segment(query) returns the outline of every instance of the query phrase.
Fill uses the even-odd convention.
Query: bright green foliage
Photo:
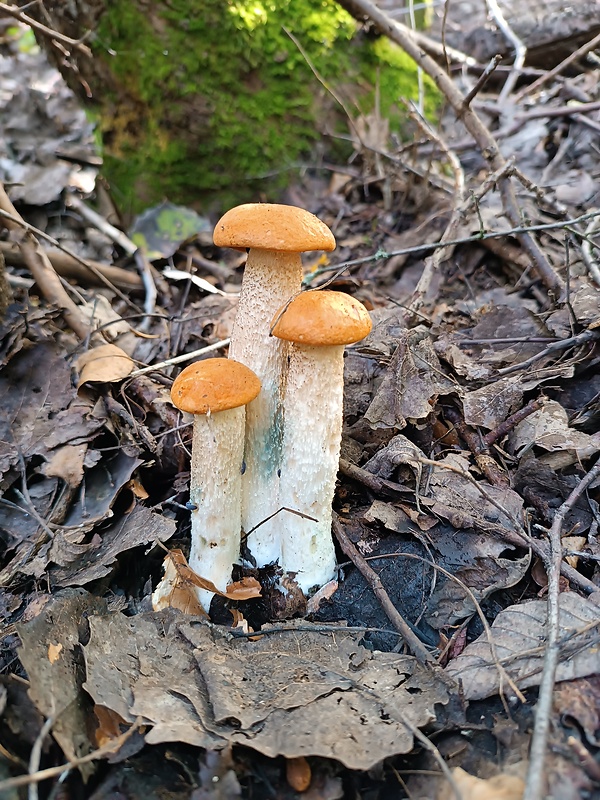
[[[347,106],[365,114],[373,109],[374,86],[379,85],[382,110],[398,128],[401,118],[395,102],[398,97],[416,97],[416,68],[404,54],[388,42],[367,39],[358,32],[356,22],[332,0],[161,0],[147,5],[152,11],[142,14],[133,0],[111,0],[97,33],[95,52],[105,61],[132,103],[109,97],[101,116],[107,142],[106,165],[113,184],[137,191],[136,207],[165,198],[184,203],[226,189],[231,200],[250,197],[253,187],[268,190],[289,180],[289,168],[308,153],[326,119],[329,127],[347,134],[349,128],[339,108],[319,83],[301,53],[285,32],[286,28],[294,34],[325,81],[344,97]],[[261,180],[269,173],[270,181]]]

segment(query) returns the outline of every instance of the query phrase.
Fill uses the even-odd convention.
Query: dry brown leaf
[[[152,606],[155,611],[160,611],[169,607],[181,610],[184,613],[208,617],[207,613],[199,602],[192,585],[181,575],[179,559],[189,569],[182,552],[174,549],[168,553],[163,562],[164,575],[152,596]]]
[[[239,601],[259,597],[261,593],[260,583],[255,579],[251,577],[245,577],[239,581],[233,582],[227,586],[225,592],[217,592],[230,599]]]
[[[94,734],[97,747],[102,747],[110,741],[118,738],[123,733],[121,726],[129,727],[129,724],[120,715],[113,710],[98,704],[94,704],[94,712],[98,722],[98,726]]]
[[[232,628],[240,631],[246,634],[252,633],[254,629],[249,626],[248,622],[242,613],[236,607],[228,609],[233,619]]]
[[[48,659],[52,665],[58,660],[63,649],[63,645],[59,643],[58,644],[50,643],[48,647]]]
[[[587,537],[583,536],[568,536],[562,538],[562,543],[565,550],[582,551],[587,543]],[[575,569],[577,568],[579,561],[579,556],[573,555],[568,555],[564,557],[567,564]]]
[[[510,413],[518,407],[522,400],[523,392],[520,377],[511,377],[498,380],[473,391],[466,392],[463,397],[464,418],[467,425],[483,427],[492,430],[502,423]]]
[[[388,428],[402,429],[406,426],[407,420],[427,418],[439,395],[451,392],[456,388],[449,378],[445,375],[433,348],[429,331],[422,326],[413,329],[401,331],[396,350],[380,385],[364,417],[373,429]]]
[[[502,661],[508,674],[521,689],[539,685],[545,651],[547,616],[547,604],[545,600],[532,600],[513,605],[500,612],[492,624],[491,633],[495,646],[495,656]],[[556,677],[557,683],[567,680],[596,674],[598,670],[598,659],[596,641],[596,630],[600,620],[600,606],[572,592],[561,592],[560,599],[559,638],[566,643],[562,646]],[[450,662],[445,671],[450,676],[463,682],[464,697],[468,700],[484,699],[498,692],[501,684],[501,678],[486,633],[467,646],[462,654]]]
[[[539,460],[556,470],[591,457],[600,450],[600,432],[590,435],[570,427],[566,410],[557,401],[547,401],[544,406],[517,425],[510,437],[509,442],[512,449],[520,455],[528,451],[533,444],[549,452],[545,455],[541,456]]]
[[[523,780],[519,777],[505,774],[500,774],[488,779],[481,779],[469,774],[458,766],[452,770],[454,780],[462,795],[462,800],[522,800],[525,785]],[[437,796],[437,800],[447,800],[452,794],[447,783],[441,786]]]
[[[64,480],[70,487],[75,488],[80,485],[84,475],[84,461],[87,453],[88,447],[86,443],[75,445],[67,444],[54,451],[50,460],[45,467],[44,472],[47,477],[58,477]]]
[[[149,499],[149,495],[142,483],[136,478],[132,478],[125,487],[130,489],[137,499],[144,500]]]
[[[130,374],[134,368],[134,362],[121,348],[111,344],[106,344],[92,349],[83,354],[77,359],[76,366],[79,373],[78,388],[88,382],[117,382],[122,380]]]
[[[360,646],[356,633],[335,626],[329,636],[319,624],[312,633],[306,620],[298,620],[298,632],[289,621],[281,632],[268,626],[257,643],[174,610],[128,617],[119,614],[90,616],[90,642],[85,645],[86,689],[96,703],[109,707],[131,722],[140,715],[152,728],[145,736],[147,744],[180,741],[211,749],[222,747],[227,742],[246,745],[270,757],[328,756],[354,769],[366,770],[390,755],[412,751],[413,739],[405,720],[420,728],[432,722],[436,703],[447,703],[448,687],[428,671],[420,670],[414,659],[398,654],[371,652]],[[134,651],[140,658],[126,656]]]
[[[239,601],[259,597],[261,589],[259,582],[255,578],[247,577],[240,581],[229,584],[224,592],[218,589],[211,581],[196,574],[189,566],[182,551],[177,548],[168,552],[164,562],[165,574],[153,596],[153,608],[157,611],[169,607],[177,608],[185,613],[207,616],[198,601],[193,587],[204,589],[229,599]]]

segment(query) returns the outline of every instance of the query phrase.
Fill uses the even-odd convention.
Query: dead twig
[[[506,488],[510,486],[510,482],[506,474],[497,463],[491,454],[485,440],[467,425],[458,411],[453,406],[446,406],[444,410],[444,415],[452,424],[460,436],[466,443],[474,457],[478,466],[491,485]]]
[[[16,19],[54,42],[58,42],[76,50],[81,54],[90,58],[92,57],[92,52],[88,46],[84,44],[82,40],[75,40],[55,30],[44,25],[33,18],[22,12],[17,7],[2,2],[0,5],[0,11]]]
[[[427,136],[438,145],[439,149],[445,154],[454,175],[454,204],[448,224],[440,240],[443,243],[451,241],[455,235],[461,220],[461,208],[465,202],[465,175],[458,158],[438,133],[434,130],[412,104],[409,107],[410,116]],[[452,253],[452,245],[435,249],[433,254],[425,259],[425,266],[413,294],[410,305],[411,311],[418,311],[422,306],[429,291],[432,279],[443,261],[449,258]]]
[[[524,65],[527,52],[527,48],[519,37],[517,36],[508,23],[497,1],[498,0],[486,0],[487,7],[490,14],[507,41],[515,48],[515,57],[511,71],[502,89],[498,99],[498,105],[502,107],[510,93],[512,92]]]
[[[590,222],[585,231],[585,235],[582,244],[582,258],[589,273],[599,288],[600,286],[600,267],[597,259],[594,255],[594,250],[598,251],[598,246],[593,242],[593,238],[597,233],[600,226],[600,218],[597,217]]]
[[[44,249],[55,271],[62,277],[72,278],[89,285],[105,285],[111,289],[115,287],[127,291],[139,291],[142,286],[140,277],[134,272],[111,265],[89,260],[86,261],[87,267],[82,266],[79,261],[68,254],[58,249]],[[0,241],[0,251],[5,257],[8,264],[15,266],[24,266],[25,262],[22,254],[15,243]]]
[[[496,54],[491,60],[472,88],[465,97],[464,102],[464,107],[467,108],[471,102],[487,83],[492,75],[499,65],[502,58],[501,54]]]
[[[530,750],[528,772],[523,800],[541,800],[544,795],[544,769],[555,679],[559,656],[559,600],[560,590],[559,581],[563,556],[561,533],[566,516],[584,492],[600,474],[600,460],[582,479],[556,513],[548,534],[550,547],[545,562],[548,581],[547,610],[546,651],[538,698],[535,711],[535,721]]]
[[[569,229],[578,224],[600,217],[600,210],[596,209],[571,219],[526,226],[520,226],[502,231],[490,232],[482,232],[450,241],[437,241],[391,251],[381,249],[370,255],[344,262],[342,264],[332,265],[315,270],[305,277],[304,283],[309,284],[314,278],[326,273],[341,273],[349,268],[367,263],[386,259],[396,256],[416,254],[442,247],[446,247],[474,243],[509,236],[519,237],[521,233],[530,233],[562,229]],[[507,166],[503,165],[500,174],[504,173]],[[575,235],[582,236],[579,232],[574,230]]]
[[[69,296],[60,281],[47,256],[37,240],[29,230],[27,225],[16,210],[5,191],[4,186],[0,183],[0,217],[3,225],[12,233],[18,237],[18,243],[28,267],[46,300],[51,304],[55,305],[61,310],[65,320],[80,340],[86,340],[90,333],[90,328],[81,310]]]
[[[86,269],[98,277],[101,283],[105,285],[113,291],[129,306],[135,311],[139,311],[136,305],[122,292],[100,271],[96,269],[92,262],[89,262],[72,252],[55,239],[39,229],[31,225],[21,218],[18,214],[14,215],[3,209],[0,202],[0,217],[8,222],[12,222],[25,231],[35,237],[46,241],[80,264]],[[43,250],[45,255],[49,260],[48,251]],[[23,258],[24,263],[27,265],[27,260]]]
[[[416,658],[419,663],[423,665],[436,663],[434,658],[419,639],[393,604],[383,586],[379,577],[357,550],[346,534],[336,514],[333,516],[333,527],[334,533],[343,551],[350,559],[361,573],[376,596],[395,629],[401,634],[405,642]]]
[[[476,519],[460,511],[463,521],[468,521],[470,527],[486,530],[494,533],[514,546],[532,550],[538,556],[544,560],[548,558],[548,546],[543,542],[530,536],[516,518],[500,505],[471,474],[459,467],[425,458],[419,458],[422,464],[454,472],[470,482],[479,491],[482,496],[513,523],[514,529],[510,529],[506,525],[490,522],[483,526],[481,518]],[[561,563],[561,574],[572,584],[587,594],[591,594],[599,590],[596,584],[581,574],[576,569],[565,563]],[[448,510],[458,512],[455,507]]]
[[[43,743],[50,731],[54,723],[54,717],[50,716],[46,720],[41,729],[32,747],[28,767],[29,774],[32,775],[39,771],[39,767]],[[38,800],[37,782],[31,782],[28,788],[28,800]]]
[[[173,365],[192,360],[197,357],[205,354],[229,346],[230,339],[225,339],[194,351],[171,358],[155,365],[151,365],[132,371],[127,379],[133,379],[150,372],[159,371]]]
[[[139,716],[126,732],[108,742],[100,748],[81,757],[69,761],[64,764],[38,771],[31,774],[24,775],[0,781],[0,796],[3,791],[40,782],[60,775],[82,765],[102,758],[118,751],[121,747],[141,726],[143,721]]]
[[[74,195],[69,195],[65,204],[79,213],[81,217],[103,233],[120,247],[130,256],[134,259],[144,287],[145,293],[144,310],[147,315],[151,315],[154,311],[156,303],[157,291],[150,264],[146,256],[138,247],[125,233],[109,223],[99,214]],[[143,329],[143,324],[139,329]]]
[[[515,100],[519,102],[525,97],[537,91],[544,85],[560,74],[569,66],[581,57],[597,47],[600,43],[600,33],[565,58],[562,62],[552,69],[546,72],[531,84],[523,89],[515,96]]]
[[[399,25],[387,14],[368,0],[340,0],[340,4],[354,15],[362,15],[368,17],[383,34],[402,47],[405,51],[434,81],[454,111],[458,119],[461,120],[477,144],[491,171],[501,170],[505,162],[495,139],[479,117],[470,106],[465,108],[464,102],[465,98],[445,71],[419,46],[415,37],[410,30]],[[564,292],[564,282],[550,264],[534,238],[528,233],[523,233],[518,235],[521,245],[531,258],[533,267],[549,292],[559,298]],[[521,213],[514,188],[509,177],[499,179],[498,184],[504,213],[511,225],[516,227],[521,225]]]
[[[509,416],[498,426],[483,437],[483,441],[485,446],[489,447],[512,431],[519,423],[529,416],[543,407],[545,400],[544,396],[531,401],[525,406]]]
[[[522,362],[498,369],[497,374],[503,376],[525,369],[542,359],[554,353],[595,341],[600,338],[600,332],[588,329],[574,336],[548,344],[544,350],[532,356],[528,359]]]

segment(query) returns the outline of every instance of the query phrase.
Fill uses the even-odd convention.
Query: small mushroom
[[[231,579],[232,566],[239,559],[241,524],[241,485],[245,421],[245,406],[257,397],[261,388],[260,379],[247,367],[234,360],[223,358],[212,358],[192,364],[183,370],[175,380],[171,390],[172,401],[177,408],[194,415],[190,482],[191,520],[191,549],[188,564],[198,575],[211,581],[219,590],[224,591]],[[213,593],[203,589],[197,589],[198,599],[207,612]]]
[[[335,573],[335,551],[331,534],[332,506],[339,461],[343,415],[343,354],[345,345],[361,340],[371,331],[372,323],[368,312],[362,304],[347,294],[331,291],[307,291],[298,296],[274,318],[273,336],[292,342],[284,401],[285,426],[279,500],[281,506],[312,517],[316,522],[290,513],[280,525],[282,532],[282,566],[288,572],[296,573],[295,579],[305,594],[313,587],[322,585],[332,579]]]
[[[302,278],[301,252],[319,250],[332,251],[335,247],[335,240],[329,228],[319,219],[305,210],[291,206],[272,204],[244,204],[228,211],[216,225],[213,238],[216,246],[249,249],[241,290],[238,309],[231,336],[230,356],[251,368],[261,380],[262,392],[247,408],[245,470],[242,482],[242,529],[247,532],[255,529],[248,541],[249,548],[259,567],[281,558],[277,519],[267,519],[278,511],[278,494],[283,430],[282,401],[287,364],[288,344],[270,337],[270,323],[276,311],[300,290]]]

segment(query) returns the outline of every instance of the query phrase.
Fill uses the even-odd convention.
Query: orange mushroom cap
[[[226,212],[216,225],[213,236],[214,244],[221,247],[228,247],[240,249],[253,248],[289,252],[301,252],[317,250],[333,251],[336,246],[335,238],[325,223],[304,209],[288,205],[261,203],[240,205]]]
[[[198,415],[218,412],[243,406],[255,399],[261,389],[261,382],[252,370],[237,361],[225,358],[212,358],[189,365],[183,370],[174,381],[171,390],[171,398],[174,405],[182,411]]]
[[[347,345],[363,339],[372,330],[372,321],[366,308],[356,299],[342,292],[317,290],[303,292],[292,300],[286,308],[275,316],[272,334],[280,339],[312,346]]]

